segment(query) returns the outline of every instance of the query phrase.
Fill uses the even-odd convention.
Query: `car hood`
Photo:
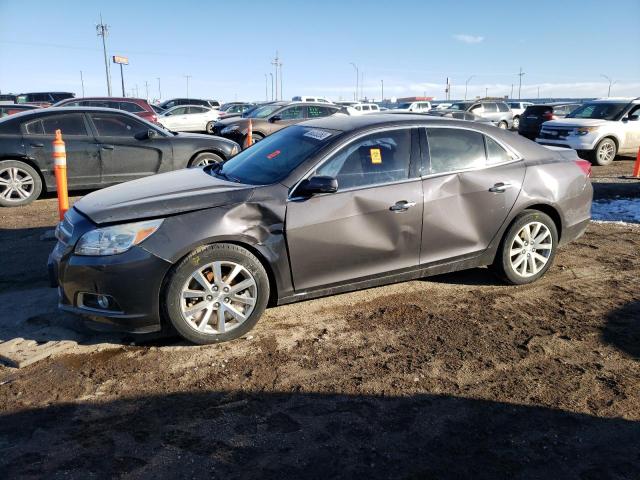
[[[571,127],[594,126],[599,126],[607,124],[607,120],[593,119],[564,118],[563,118],[544,122],[543,127],[557,127],[562,128]]]
[[[255,186],[226,181],[215,177],[200,168],[192,168],[156,175],[124,183],[88,194],[73,206],[97,224],[125,222],[146,218],[162,217],[185,212],[240,203],[249,200]]]

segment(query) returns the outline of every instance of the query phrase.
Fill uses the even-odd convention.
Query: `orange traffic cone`
[[[251,146],[253,142],[252,133],[252,121],[253,120],[249,119],[247,134],[245,140],[245,148],[247,148]]]
[[[639,148],[636,160],[634,164],[633,172],[632,176],[636,178],[640,178],[640,148]]]
[[[59,217],[62,221],[69,206],[67,184],[67,168],[65,142],[62,139],[61,130],[58,128],[55,132],[55,138],[53,142],[53,156],[55,164],[54,168],[56,181],[59,212]]]

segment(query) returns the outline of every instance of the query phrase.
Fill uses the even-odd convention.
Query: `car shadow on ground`
[[[456,285],[481,286],[506,286],[507,284],[494,275],[489,269],[480,267],[481,268],[476,268],[443,274],[430,277],[425,277],[423,281],[449,284]]]
[[[634,300],[624,305],[620,308],[612,311],[606,316],[606,323],[603,329],[602,336],[603,340],[618,349],[637,360],[640,360],[640,300]]]
[[[20,411],[0,416],[0,467],[6,478],[60,477],[69,478],[108,478],[119,477],[283,479],[388,478],[428,479],[433,478],[518,479],[621,479],[640,478],[640,460],[637,449],[640,442],[640,423],[617,418],[601,418],[552,409],[456,397],[425,394],[402,396],[207,391],[194,393],[181,393],[89,403],[64,404]]]

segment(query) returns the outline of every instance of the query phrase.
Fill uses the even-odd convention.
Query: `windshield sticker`
[[[281,150],[276,150],[274,151],[268,155],[267,156],[268,159],[270,160],[274,158],[280,154],[281,152]]]
[[[325,130],[316,129],[312,129],[303,134],[305,135],[303,136],[308,137],[320,141],[325,139],[332,135],[332,132],[329,132]]]
[[[371,163],[374,164],[381,164],[382,162],[381,150],[378,148],[371,148],[370,151]]]

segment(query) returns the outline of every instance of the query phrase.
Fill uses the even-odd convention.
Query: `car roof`
[[[90,112],[102,112],[116,114],[126,115],[139,120],[143,120],[141,118],[126,111],[101,107],[52,107],[30,110],[29,110],[11,115],[0,120],[0,122],[8,120],[12,120],[34,117],[44,116],[57,113],[63,113],[67,114],[75,112],[77,113]]]
[[[449,122],[456,125],[469,125],[468,121],[449,119],[427,115],[409,113],[407,114],[397,114],[378,113],[374,114],[349,116],[347,115],[334,115],[311,120],[304,122],[305,126],[345,131],[364,129],[371,127],[385,126],[390,125],[423,123],[425,124],[432,123]]]
[[[141,101],[146,102],[146,99],[131,97],[118,97],[98,96],[93,97],[77,97],[61,100],[61,102],[73,101],[96,100],[100,100],[121,101],[134,101],[132,102]]]

